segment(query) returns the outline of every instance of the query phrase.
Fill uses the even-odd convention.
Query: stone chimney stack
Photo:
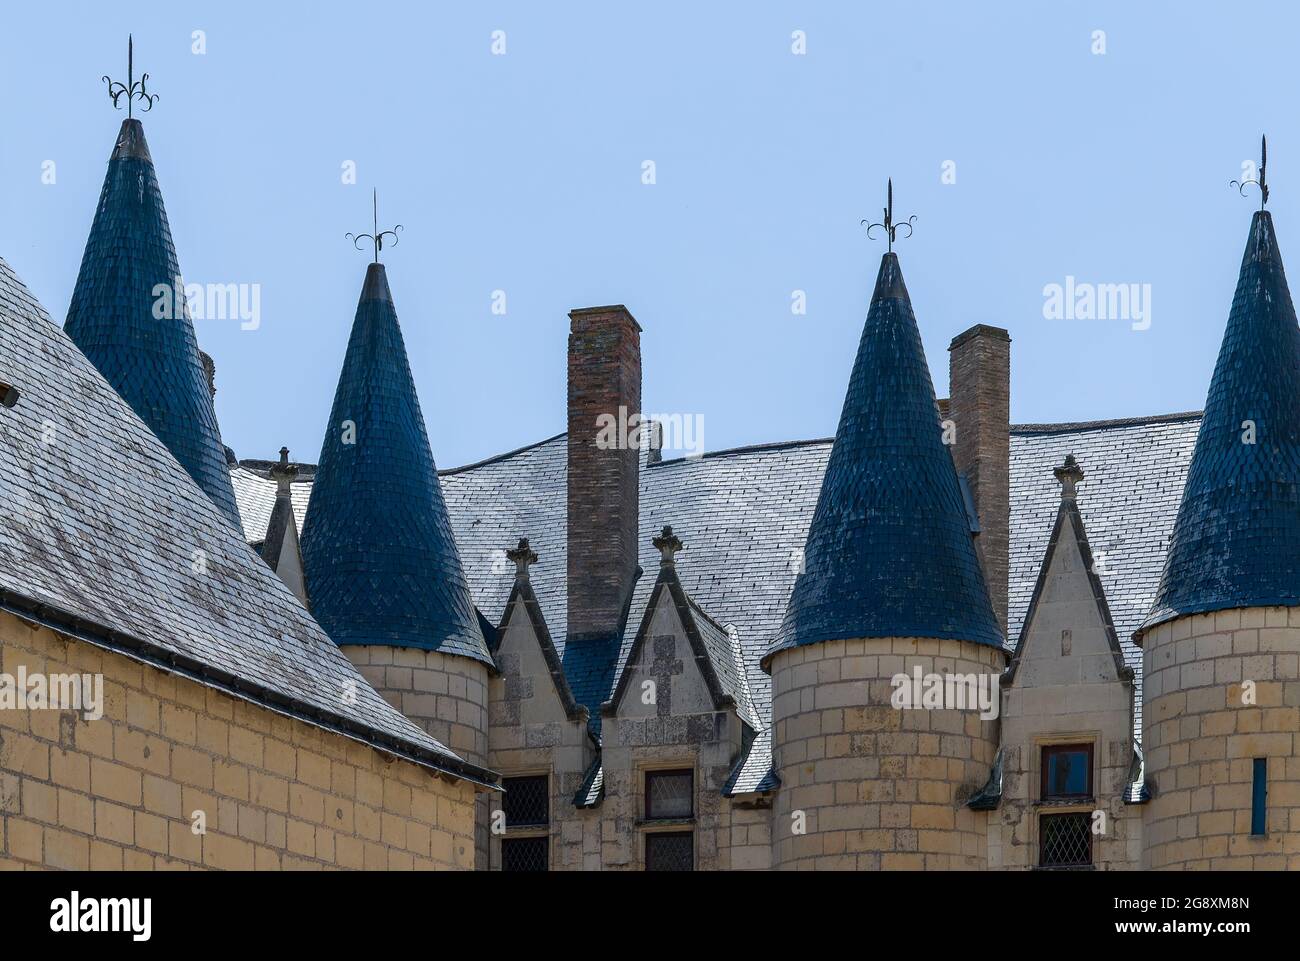
[[[967,479],[981,527],[977,542],[991,603],[1004,631],[1007,623],[1009,542],[1009,416],[1010,338],[1005,329],[979,324],[958,335],[950,344],[950,395],[947,415],[956,426],[953,453],[957,471]]]
[[[569,639],[607,637],[618,630],[634,582],[638,564],[639,481],[641,388],[640,326],[624,305],[572,310],[568,357],[567,587]]]

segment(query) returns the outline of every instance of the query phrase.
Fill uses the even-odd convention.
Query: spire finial
[[[538,561],[538,555],[530,547],[528,538],[520,538],[517,548],[505,551],[508,560],[513,561],[516,565],[516,580],[529,580],[529,567]]]
[[[402,229],[402,225],[398,224],[391,230],[380,231],[378,227],[377,208],[377,189],[372,194],[372,218],[373,225],[372,232],[368,234],[354,234],[350,232],[346,234],[347,238],[353,240],[356,249],[361,250],[361,240],[370,240],[374,248],[374,263],[379,264],[379,253],[383,249],[385,237],[391,237],[393,247],[398,243],[398,232]]]
[[[1245,196],[1244,191],[1247,186],[1253,184],[1259,188],[1261,196],[1261,203],[1260,210],[1263,211],[1268,200],[1269,190],[1266,180],[1267,149],[1266,142],[1266,136],[1261,135],[1261,154],[1257,179],[1246,179],[1241,181],[1233,180],[1229,185],[1237,187],[1241,195]]]
[[[886,234],[888,251],[892,253],[892,245],[896,238],[896,232],[899,227],[906,227],[908,232],[904,239],[912,235],[914,221],[918,218],[914,215],[904,221],[896,223],[893,217],[892,178],[888,178],[887,187],[887,204],[883,211],[883,218],[882,222],[868,224],[867,219],[860,222],[867,225],[867,236],[872,239],[872,230],[878,227],[883,228]]]
[[[671,526],[664,526],[659,536],[653,538],[652,545],[661,551],[661,566],[673,566],[675,562],[675,554],[684,548],[681,540],[675,536]]]
[[[1055,477],[1062,486],[1061,496],[1063,500],[1074,500],[1076,496],[1076,488],[1078,483],[1082,481],[1084,474],[1083,470],[1079,466],[1073,454],[1067,454],[1063,466],[1055,468],[1053,472]]]
[[[289,451],[288,447],[281,447],[280,452],[280,458],[278,463],[272,466],[269,472],[271,477],[277,482],[277,496],[289,496],[292,482],[297,477],[299,470],[297,466],[289,463]]]
[[[143,108],[146,112],[152,109],[153,104],[159,99],[158,95],[148,93],[146,87],[149,77],[148,73],[143,73],[138,83],[134,78],[133,57],[133,34],[128,37],[128,79],[126,83],[111,80],[107,74],[101,78],[108,86],[108,92],[115,108],[120,108],[120,99],[125,97],[127,101],[129,119],[133,118],[133,101],[138,100],[144,104]]]

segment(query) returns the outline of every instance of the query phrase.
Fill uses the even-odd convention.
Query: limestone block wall
[[[998,745],[996,720],[981,720],[978,711],[894,709],[890,678],[919,666],[923,673],[999,675],[1006,664],[1003,650],[963,642],[920,638],[838,640],[781,651],[771,661],[775,766],[782,783],[773,809],[773,868],[863,870],[918,869],[984,869],[987,865],[987,814],[966,809],[964,801],[986,782]],[[794,833],[801,820],[806,833]]]
[[[730,837],[728,847],[729,869],[735,871],[757,871],[770,870],[772,866],[772,822],[773,812],[770,806],[756,807],[743,805],[724,799],[730,826]]]
[[[391,760],[372,748],[45,629],[38,629],[0,612],[0,670],[14,676],[22,665],[29,672],[103,674],[105,702],[103,718],[86,721],[78,711],[0,710],[0,867],[129,870],[192,869],[472,869],[475,787],[402,760]],[[204,811],[206,833],[194,834],[191,822],[195,811]]]
[[[385,700],[463,759],[479,766],[488,767],[488,667],[478,660],[419,649],[362,645],[340,645],[341,650]],[[477,802],[476,863],[481,869],[487,865],[489,800],[484,793]]]
[[[567,715],[523,604],[517,604],[504,631],[497,657],[502,672],[489,681],[489,740],[488,767],[506,777],[547,774],[550,787],[549,826],[551,870],[600,869],[599,818],[594,812],[574,807],[573,800],[596,753],[584,718],[575,720]],[[490,834],[489,869],[499,869],[502,862],[500,833]],[[495,794],[489,803],[494,808],[501,803],[502,797]],[[505,828],[507,836],[515,831],[507,822]]]
[[[1143,639],[1144,683],[1144,745],[1148,778],[1156,783],[1156,796],[1144,810],[1143,868],[1275,870],[1300,868],[1300,608],[1271,607],[1226,611],[1180,618],[1151,629]],[[1267,835],[1251,837],[1253,758],[1268,758]]]

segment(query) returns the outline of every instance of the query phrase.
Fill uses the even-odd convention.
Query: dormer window
[[[1083,801],[1093,798],[1093,744],[1081,744],[1044,746],[1042,750],[1041,779],[1041,799],[1045,802],[1060,802]]]

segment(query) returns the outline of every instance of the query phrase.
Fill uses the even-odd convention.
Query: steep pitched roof
[[[950,451],[943,443],[936,400],[915,317],[896,256],[891,251],[882,260],[836,436],[808,536],[802,573],[798,576],[781,627],[764,661],[778,650],[840,638],[914,636],[959,639],[1001,647],[1004,639],[990,602],[971,533],[962,492]]]
[[[1158,594],[1138,634],[1169,619],[1188,614],[1253,606],[1300,605],[1300,333],[1270,215],[1261,210],[1254,215],[1227,327],[1212,379]]]
[[[22,392],[14,409],[0,408],[0,460],[5,466],[0,492],[0,608],[68,635],[433,768],[478,781],[495,782],[496,776],[466,763],[395,710],[374,691],[269,568],[225,522],[222,514],[145,424],[45,312],[4,262],[0,259],[0,372]]]
[[[313,614],[337,644],[370,644],[435,650],[493,663],[461,564],[434,463],[398,320],[383,266],[374,262],[368,268],[327,428],[301,538],[304,568]]]
[[[237,529],[240,521],[213,406],[184,296],[180,271],[158,182],[140,121],[132,118],[123,123],[110,160],[66,320],[64,331],[176,458]]]

